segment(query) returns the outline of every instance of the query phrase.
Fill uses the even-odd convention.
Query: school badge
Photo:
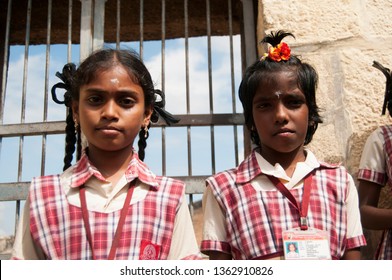
[[[141,243],[139,256],[139,260],[157,260],[159,256],[161,246],[159,245],[154,244],[149,241],[145,240],[142,240]]]

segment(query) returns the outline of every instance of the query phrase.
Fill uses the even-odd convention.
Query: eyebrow
[[[83,91],[90,93],[105,94],[109,93],[109,92],[103,89],[94,87],[90,87],[92,88],[87,88]],[[132,90],[122,89],[124,90],[119,90],[114,93],[119,94],[136,95],[140,95],[140,93],[136,91]]]

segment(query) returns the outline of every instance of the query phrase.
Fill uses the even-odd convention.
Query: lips
[[[101,126],[103,127],[99,127],[95,129],[101,131],[106,132],[119,132],[122,130],[118,128],[113,126]]]
[[[120,129],[116,127],[112,126],[102,126],[95,128],[98,130],[115,130],[119,131]]]
[[[295,131],[290,129],[282,128],[284,129],[279,129],[278,131],[273,134],[273,136],[282,135],[280,134],[285,134],[294,133]]]

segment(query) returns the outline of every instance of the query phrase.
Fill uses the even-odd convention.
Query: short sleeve
[[[201,246],[201,251],[208,253],[208,251],[217,251],[226,253],[230,254],[230,247],[227,241],[227,233],[225,223],[225,214],[224,212],[218,203],[210,187],[208,185],[204,192],[202,201],[203,207],[203,215],[204,219],[203,228],[203,234]]]
[[[387,178],[385,169],[386,167],[386,160],[384,148],[384,137],[381,128],[378,128],[369,136],[365,144],[361,157],[358,174],[358,179],[372,182],[381,185],[385,185]]]
[[[347,217],[347,249],[355,248],[366,245],[366,242],[363,233],[361,221],[360,216],[358,194],[357,189],[353,180],[352,176],[348,174],[349,178],[349,186],[348,193],[346,201]]]
[[[192,222],[185,195],[183,195],[179,208],[176,215],[174,228],[173,232],[171,248],[168,256],[168,260],[191,259],[202,259],[200,251],[198,247]]]

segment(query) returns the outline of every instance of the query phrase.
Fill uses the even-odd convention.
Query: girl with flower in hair
[[[358,194],[352,178],[344,167],[320,162],[306,146],[310,143],[321,119],[315,97],[318,76],[314,68],[291,53],[290,47],[281,39],[294,34],[278,31],[265,37],[262,41],[271,45],[267,54],[247,68],[239,88],[239,96],[243,106],[246,126],[250,131],[252,141],[255,147],[251,153],[238,167],[221,172],[208,178],[203,198],[204,227],[201,251],[208,255],[210,259],[284,259],[285,244],[300,239],[302,257],[308,259],[360,259],[360,247],[366,245],[361,226],[358,203]]]
[[[362,222],[364,228],[375,230],[382,230],[382,235],[375,254],[375,259],[388,260],[392,260],[392,210],[385,207],[379,207],[379,202],[382,188],[388,185],[389,193],[392,185],[392,125],[384,125],[375,129],[368,138],[363,149],[360,162],[358,175],[359,187],[359,197]],[[392,116],[392,75],[389,69],[374,61],[373,66],[381,71],[386,76],[386,85],[382,115],[385,115],[387,108],[390,116]]]
[[[53,99],[58,103],[64,103],[68,108],[66,135],[66,151],[64,171],[62,174],[33,178],[22,218],[18,229],[12,254],[12,259],[137,259],[201,259],[185,197],[185,183],[169,178],[155,175],[143,161],[150,122],[157,122],[160,116],[169,124],[179,121],[163,109],[165,102],[163,91],[155,89],[149,72],[137,54],[128,50],[103,49],[93,53],[77,68],[72,64],[67,64],[61,73],[56,74],[64,81],[53,86],[52,91]],[[56,96],[56,88],[65,88],[64,101],[59,101]],[[83,151],[81,145],[81,131],[87,140],[87,146]],[[76,143],[77,163],[71,165]],[[139,135],[138,153],[132,146]]]

